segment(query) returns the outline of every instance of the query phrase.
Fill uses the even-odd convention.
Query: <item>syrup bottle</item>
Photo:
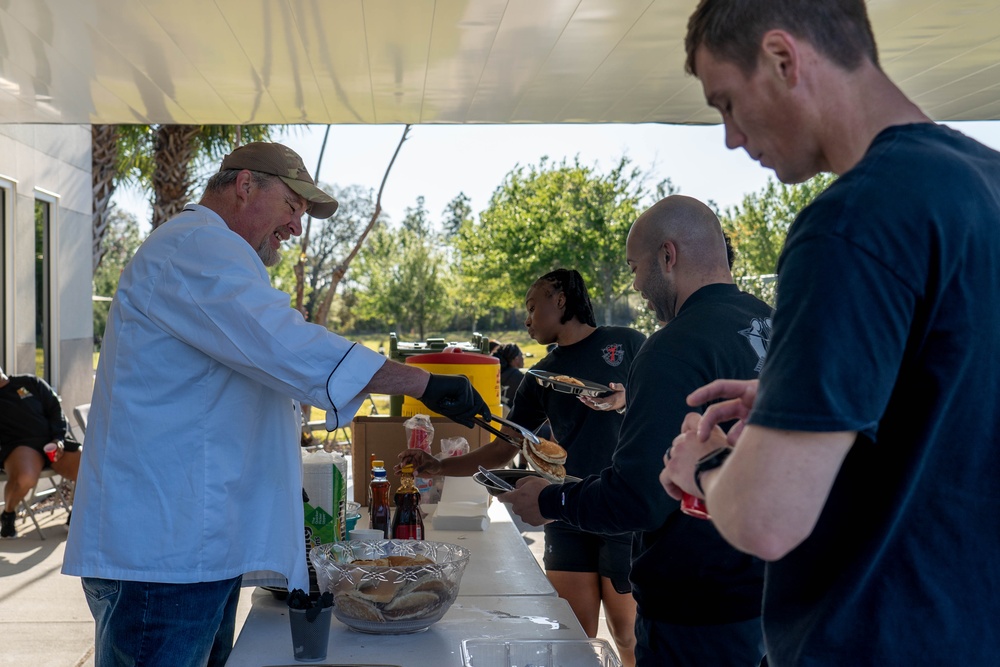
[[[389,538],[390,518],[389,483],[386,477],[386,472],[383,460],[372,460],[372,479],[370,484],[369,503],[370,528],[382,531],[385,538]]]
[[[424,539],[424,527],[421,513],[419,507],[420,493],[414,483],[413,473],[414,469],[412,464],[407,464],[402,467],[400,475],[400,486],[394,495],[395,509],[393,516],[391,533],[393,539],[411,539],[420,540]]]

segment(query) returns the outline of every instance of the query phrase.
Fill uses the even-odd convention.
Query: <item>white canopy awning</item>
[[[15,0],[0,5],[0,123],[161,123],[194,124],[399,123],[551,123],[610,122],[716,123],[719,116],[705,105],[699,84],[683,72],[683,34],[696,0]],[[1000,2],[993,0],[868,0],[885,71],[934,118],[941,120],[1000,119]]]

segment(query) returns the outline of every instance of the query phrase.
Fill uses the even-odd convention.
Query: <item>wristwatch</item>
[[[712,451],[701,458],[695,463],[694,478],[695,484],[703,497],[705,493],[700,480],[701,474],[707,471],[719,468],[731,454],[734,449],[731,447],[725,446]]]

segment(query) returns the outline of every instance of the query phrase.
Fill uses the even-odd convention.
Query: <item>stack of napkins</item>
[[[485,531],[489,527],[490,521],[488,515],[489,496],[485,488],[469,477],[447,477],[444,482],[441,498],[431,519],[434,529],[447,530]]]

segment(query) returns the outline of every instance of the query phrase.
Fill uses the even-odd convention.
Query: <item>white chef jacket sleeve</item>
[[[272,287],[265,267],[247,242],[228,229],[206,226],[191,235],[169,257],[147,292],[148,303],[136,305],[153,321],[179,339],[226,366],[302,402],[327,410],[327,428],[332,430],[349,423],[367,395],[362,392],[376,371],[385,363],[385,357],[305,320],[290,304],[289,295]]]

